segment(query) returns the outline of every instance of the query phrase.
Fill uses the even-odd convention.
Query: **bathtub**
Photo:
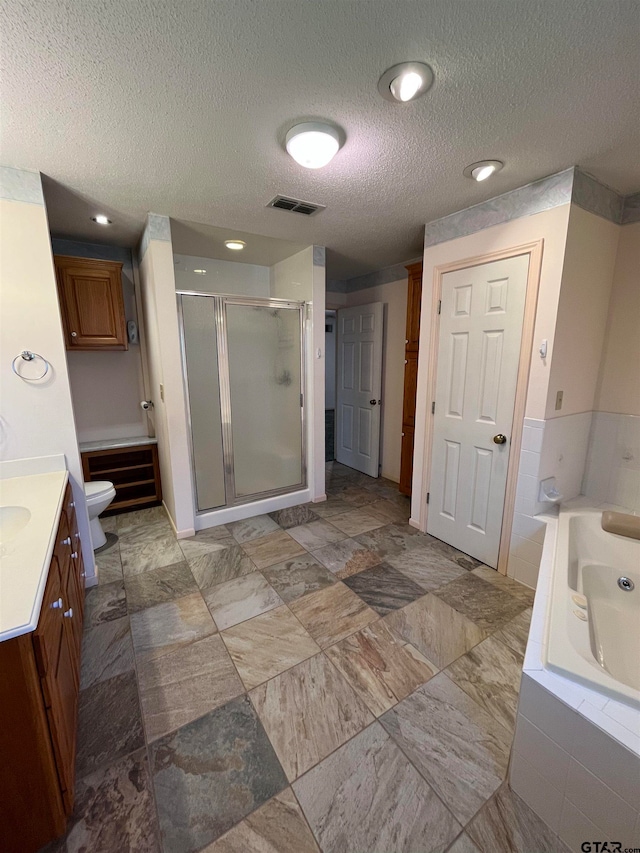
[[[548,597],[543,655],[543,667],[640,710],[640,541],[605,532],[601,527],[601,509],[595,508],[561,509],[558,521],[550,593]],[[636,587],[626,591],[617,583],[620,578],[628,578]]]

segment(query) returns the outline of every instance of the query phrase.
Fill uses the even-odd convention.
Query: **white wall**
[[[266,266],[192,256],[174,254],[174,273],[177,290],[194,290],[218,294],[266,297],[270,296],[270,268]],[[205,274],[194,273],[195,268],[207,270]]]
[[[381,435],[381,476],[399,483],[402,434],[402,411],[404,387],[404,363],[408,282],[409,278],[405,277],[394,282],[384,284],[347,294],[347,307],[358,306],[380,301],[385,305],[384,320],[383,366],[383,393]]]
[[[48,224],[39,173],[3,168],[0,183],[0,314],[0,381],[2,404],[0,423],[0,447],[3,460],[59,454],[64,454],[74,495],[88,584],[96,576],[84,495],[81,462],[77,443],[69,380]],[[27,382],[15,376],[11,368],[12,360],[25,348],[40,354],[51,363],[50,375],[40,382]]]
[[[155,407],[152,416],[158,442],[164,503],[179,536],[188,536],[194,533],[194,506],[187,429],[187,421],[179,337],[172,248],[170,239],[143,239],[144,250],[140,262],[140,275],[143,307],[147,340],[151,396]],[[170,234],[167,219],[165,233]]]
[[[129,344],[128,350],[120,352],[68,352],[67,357],[77,431],[79,442],[147,435],[147,419],[140,407],[140,401],[145,398],[140,344]],[[52,243],[54,254],[123,262],[122,287],[126,319],[138,322],[131,251],[129,249],[53,238]]]
[[[605,338],[596,392],[595,409],[599,411],[640,416],[640,222],[621,226],[609,308]]]
[[[592,411],[593,407],[605,333],[610,295],[612,286],[620,226],[571,204],[556,322],[545,417],[552,418]],[[556,392],[563,390],[562,410],[555,410]]]

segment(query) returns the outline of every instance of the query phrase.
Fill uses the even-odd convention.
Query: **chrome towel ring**
[[[44,357],[37,353],[28,350],[24,350],[19,355],[15,357],[12,363],[12,370],[17,376],[25,381],[37,381],[43,379],[49,372],[51,365]],[[45,366],[44,370],[40,375],[33,377],[27,377],[22,375],[18,370],[16,366],[20,359],[29,362],[39,359],[43,362]]]

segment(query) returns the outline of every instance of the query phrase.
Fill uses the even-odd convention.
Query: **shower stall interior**
[[[177,291],[183,364],[191,442],[191,452],[196,511],[200,513],[306,488],[304,401],[305,304],[278,299],[223,296],[193,291]]]

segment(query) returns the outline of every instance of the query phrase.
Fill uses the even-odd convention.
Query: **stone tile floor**
[[[566,848],[505,784],[532,598],[531,591],[408,525],[409,503],[388,480],[374,480],[333,462],[327,465],[327,503],[301,506],[211,529],[177,542],[161,507],[106,519],[105,527],[119,534],[119,543],[97,556],[101,584],[88,592],[79,715],[76,807],[66,837],[50,847],[53,851],[205,853],[375,853],[450,851],[457,853],[555,853]]]

